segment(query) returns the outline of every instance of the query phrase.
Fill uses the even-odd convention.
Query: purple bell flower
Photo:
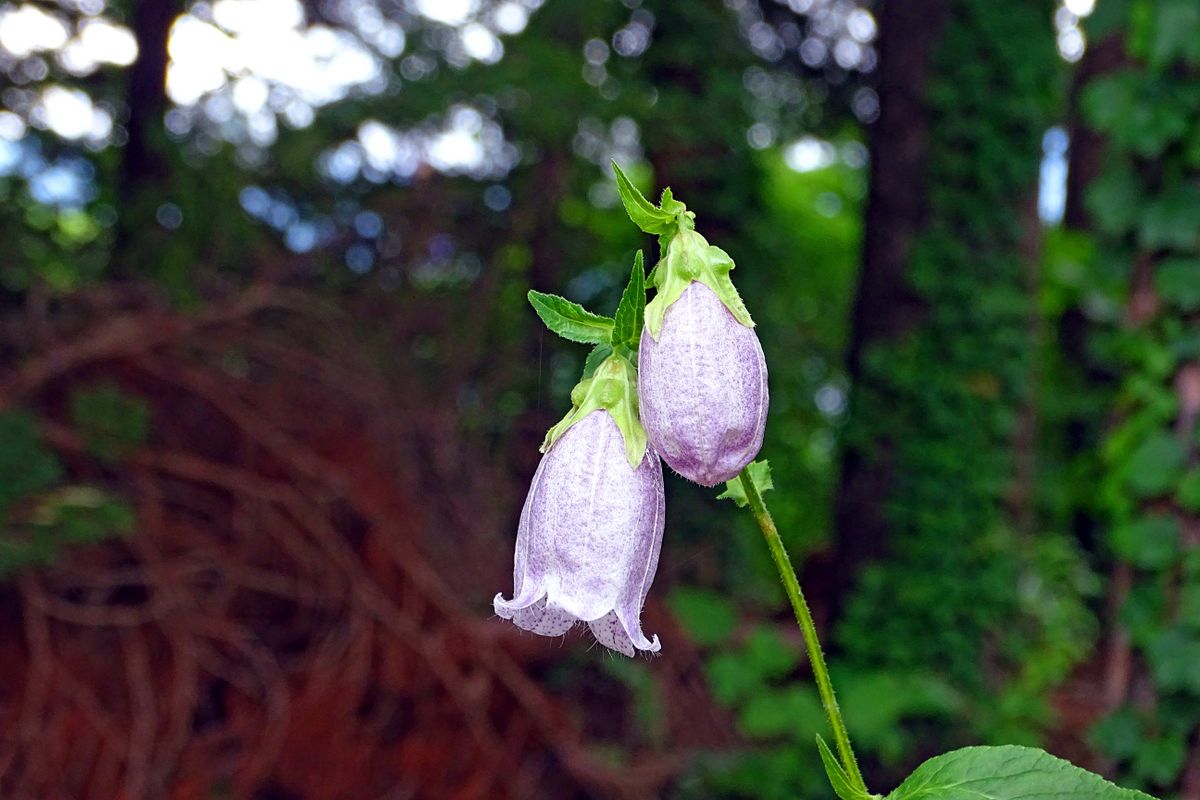
[[[499,593],[494,600],[494,611],[523,629],[545,636],[562,636],[577,622],[586,622],[597,640],[607,647],[633,657],[635,650],[655,652],[661,648],[657,635],[648,640],[641,630],[640,613],[656,570],[664,528],[664,494],[662,470],[658,456],[648,447],[636,469],[630,466],[623,434],[606,408],[593,410],[562,433],[541,459],[522,511],[516,545],[513,600],[505,600]]]
[[[640,419],[652,446],[669,466],[684,477],[707,487],[732,479],[755,458],[762,446],[768,407],[767,370],[763,351],[753,328],[735,318],[728,305],[704,283],[694,280],[667,306],[658,335],[653,334],[649,323],[641,334],[639,353],[639,377]]]

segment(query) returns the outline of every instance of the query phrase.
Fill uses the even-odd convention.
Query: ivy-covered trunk
[[[1036,344],[1030,238],[1039,235],[1034,208],[1042,136],[1053,121],[1057,61],[1050,28],[1054,5],[1046,0],[919,2],[885,2],[881,17],[881,116],[873,132],[872,182],[852,359],[853,389],[838,514],[838,547],[850,554],[844,565],[867,559],[844,610],[838,639],[853,662],[934,672],[974,694],[994,675],[1012,675],[1041,629],[1024,614],[1017,581],[1030,550],[1017,528],[1018,504],[1030,502],[1019,489],[1015,451],[1028,398]]]
[[[1092,347],[1120,378],[1110,415],[1113,424],[1102,449],[1105,472],[1098,509],[1107,526],[1107,554],[1115,576],[1105,664],[1106,700],[1111,712],[1094,731],[1094,743],[1125,772],[1126,783],[1200,799],[1200,539],[1200,452],[1197,447],[1197,422],[1200,417],[1200,121],[1200,6],[1192,0],[1168,0],[1155,4],[1099,4],[1088,38],[1123,50],[1107,70],[1089,79],[1081,94],[1082,118],[1103,140],[1104,156],[1082,195],[1094,241],[1088,272],[1089,309],[1112,310],[1093,324]]]

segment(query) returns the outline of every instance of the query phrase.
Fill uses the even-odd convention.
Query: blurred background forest
[[[530,286],[611,311],[636,247],[657,252],[621,211],[608,163],[614,157],[649,194],[668,184],[698,215],[698,230],[732,255],[770,365],[772,404],[765,449],[778,489],[769,497],[829,646],[835,682],[872,788],[885,789],[932,753],[970,743],[1031,743],[1162,797],[1200,798],[1200,0],[0,0],[0,795],[6,798],[830,798],[812,740],[825,724],[783,596],[753,524],[707,492],[670,478],[666,546],[644,619],[665,645],[655,659],[616,659],[573,632],[565,641],[529,636],[491,617],[490,597],[508,589],[517,517],[544,431],[564,413],[585,352],[544,332],[524,298]]]

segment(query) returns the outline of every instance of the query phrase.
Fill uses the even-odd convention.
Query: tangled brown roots
[[[717,744],[694,723],[677,719],[673,727],[691,732],[619,768],[594,756],[567,704],[547,694],[527,672],[542,650],[459,602],[420,545],[428,514],[403,488],[406,476],[388,450],[401,436],[387,427],[396,416],[389,389],[346,352],[301,332],[323,328],[314,300],[262,285],[231,301],[187,313],[134,307],[86,318],[14,369],[0,372],[0,405],[32,410],[73,477],[107,486],[133,503],[138,521],[133,536],[70,552],[50,569],[26,572],[0,589],[0,796],[7,798],[322,798],[650,796],[683,766],[682,749]],[[113,467],[92,460],[62,411],[72,388],[102,375],[150,401],[154,423],[152,441]],[[698,692],[694,663],[665,663],[661,673],[675,696]],[[684,703],[694,716],[708,706]]]

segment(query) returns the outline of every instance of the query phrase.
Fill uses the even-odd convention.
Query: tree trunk
[[[863,264],[850,351],[852,392],[837,513],[837,549],[825,571],[832,591],[859,584],[847,601],[839,638],[852,659],[861,663],[937,671],[967,690],[982,690],[986,676],[1011,670],[994,644],[1018,612],[1019,523],[1029,516],[1020,510],[1022,471],[1016,459],[1023,415],[1028,416],[1036,339],[1030,279],[1039,228],[1030,206],[1037,187],[1042,138],[1054,115],[1045,83],[1058,64],[1048,20],[1053,7],[1045,0],[1026,0],[1000,5],[982,0],[891,2],[881,7],[881,116],[872,137],[872,176]]]
[[[117,187],[121,210],[113,258],[114,272],[117,277],[135,277],[136,270],[135,244],[139,236],[154,222],[155,208],[150,199],[163,197],[163,187],[169,179],[170,168],[165,150],[163,119],[167,109],[166,74],[169,62],[168,45],[170,28],[182,9],[180,0],[135,0],[132,11],[132,25],[138,48],[138,57],[129,69],[126,93],[128,140],[123,148]]]
[[[924,177],[928,155],[928,110],[925,94],[932,67],[932,55],[945,14],[945,0],[916,0],[882,3],[879,20],[880,82],[879,87],[880,115],[870,131],[870,188],[866,210],[862,268],[856,293],[846,363],[852,387],[863,379],[863,353],[874,344],[890,341],[917,327],[923,315],[923,302],[912,290],[905,275],[911,244],[928,215]],[[808,583],[816,606],[831,609],[853,580],[857,566],[880,555],[887,535],[882,500],[888,492],[890,455],[884,450],[869,458],[865,448],[851,447],[844,449],[835,513],[836,547],[831,553],[816,557],[810,562]]]

